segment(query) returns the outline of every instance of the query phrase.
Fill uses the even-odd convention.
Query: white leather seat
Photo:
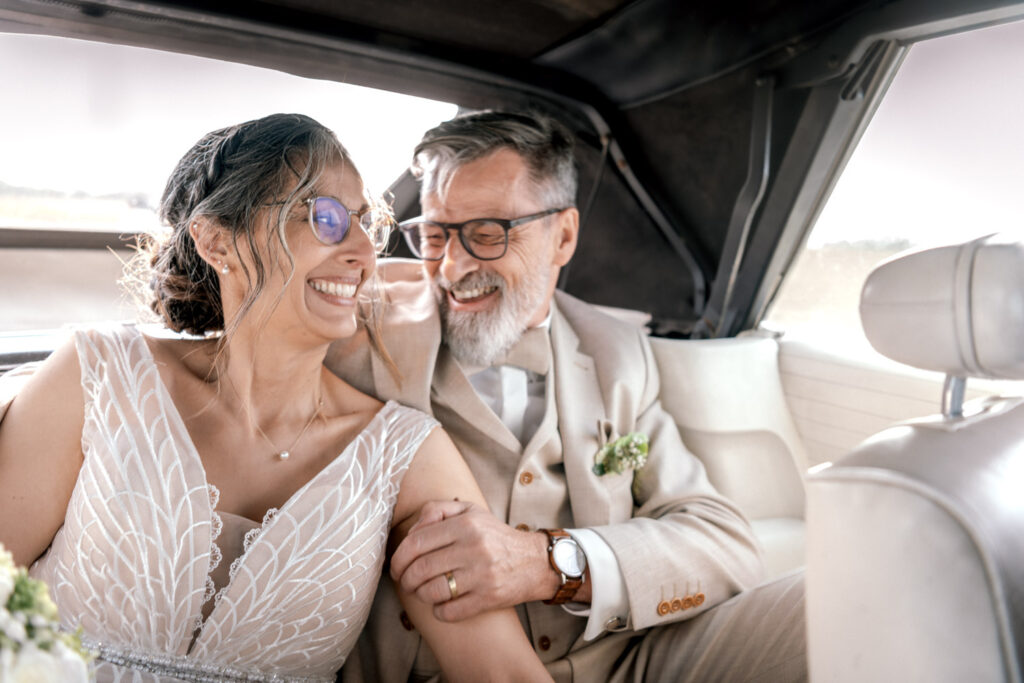
[[[804,564],[804,502],[803,474],[806,469],[806,456],[784,397],[778,371],[778,343],[773,339],[760,336],[696,341],[651,338],[662,381],[660,397],[664,408],[672,415],[688,448],[704,463],[711,483],[723,494],[735,502],[748,517],[763,548],[767,577],[774,577]]]
[[[862,292],[861,317],[869,341],[883,354],[909,365],[948,374],[943,414],[894,426],[865,441],[844,459],[808,478],[808,561],[806,574],[810,671],[813,681],[883,681],[943,683],[1021,681],[1021,661],[1024,648],[1024,398],[989,398],[959,406],[964,377],[1024,379],[1024,244],[991,236],[965,244],[912,253],[881,264],[869,277]]]

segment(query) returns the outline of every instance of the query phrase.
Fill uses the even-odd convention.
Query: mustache
[[[484,287],[496,287],[499,289],[504,289],[506,283],[504,278],[496,273],[488,271],[476,271],[468,274],[455,282],[449,281],[439,273],[435,276],[434,281],[435,285],[440,289],[446,291],[474,289]]]

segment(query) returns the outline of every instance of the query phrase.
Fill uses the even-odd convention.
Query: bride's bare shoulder
[[[384,402],[376,397],[361,391],[329,372],[325,372],[326,383],[325,388],[327,397],[335,407],[334,412],[338,414],[352,414],[359,413],[367,415],[367,421],[384,406]]]
[[[161,335],[144,334],[144,338],[156,363],[165,379],[197,379],[208,383],[212,375],[219,347],[216,338],[206,338],[200,339]]]

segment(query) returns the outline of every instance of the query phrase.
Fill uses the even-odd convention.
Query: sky
[[[455,114],[456,106],[346,84],[302,78],[278,71],[159,51],[43,36],[0,34],[0,61],[5,89],[4,106],[0,108],[0,181],[17,186],[99,194],[117,192],[145,193],[155,204],[174,165],[201,136],[212,130],[276,112],[296,112],[309,115],[335,131],[354,159],[367,185],[375,192],[383,192],[409,162],[410,153],[424,131]]]
[[[913,45],[837,184],[809,240],[809,246],[846,240],[906,237],[916,246],[933,246],[1000,231],[1021,232],[1024,219],[1024,21],[930,40]]]
[[[155,203],[176,160],[203,134],[217,128],[278,111],[307,113],[334,130],[353,156],[371,190],[381,193],[408,163],[410,151],[424,130],[455,114],[455,106],[364,88],[298,77],[271,70],[158,51],[39,36],[0,34],[0,64],[4,64],[5,100],[0,112],[0,181],[14,185],[91,193],[142,192]],[[1020,230],[1024,213],[1024,63],[1024,22],[926,41],[913,46],[845,170],[808,241],[811,246],[844,240],[906,238],[921,246],[951,242],[999,230]]]

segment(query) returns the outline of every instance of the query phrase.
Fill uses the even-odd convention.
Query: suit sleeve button
[[[530,529],[529,525],[524,523],[520,523],[515,526],[517,530],[526,532],[530,531]]]
[[[694,606],[700,606],[705,600],[705,595],[701,592],[699,592],[693,596],[693,602]]]
[[[534,476],[530,471],[525,471],[520,474],[519,482],[524,485],[529,485],[533,480]]]
[[[663,601],[658,604],[657,609],[657,614],[660,616],[664,616],[671,612],[671,607],[669,601]]]
[[[687,609],[685,610],[691,609],[694,605],[694,597],[689,595],[684,597],[681,601],[681,605],[682,609]]]

